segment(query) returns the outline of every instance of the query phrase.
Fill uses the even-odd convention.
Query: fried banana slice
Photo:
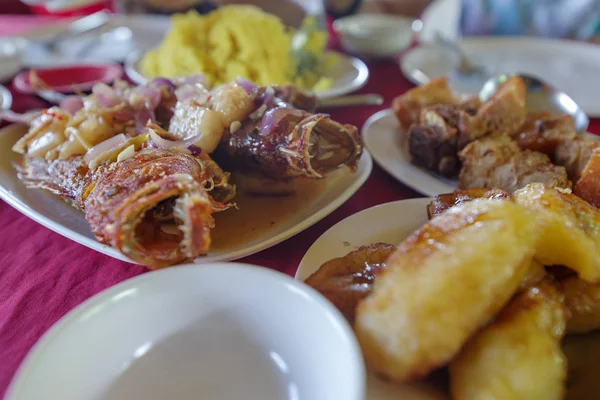
[[[536,261],[532,261],[529,269],[524,277],[520,283],[520,291],[525,290],[539,283],[543,280],[548,276],[547,272],[544,266]]]
[[[485,328],[469,341],[460,354],[450,365],[450,385],[452,398],[456,400],[504,399],[519,400],[543,399],[550,400],[563,398],[567,371],[567,362],[560,345],[560,340],[564,336],[566,319],[566,310],[562,301],[562,296],[552,281],[546,280],[541,283],[516,296],[491,325]]]
[[[314,273],[306,279],[305,283],[317,290],[322,294],[338,308],[351,324],[354,320],[356,307],[359,301],[369,294],[375,277],[385,266],[385,262],[394,250],[396,250],[396,246],[384,243],[375,243],[368,246],[363,246],[343,257],[333,259],[325,263]]]
[[[600,284],[593,284],[574,277],[571,277],[561,282],[562,290],[565,297],[565,303],[570,315],[567,324],[567,334],[581,334],[600,329]]]
[[[435,196],[431,203],[427,204],[427,210],[428,218],[430,219],[442,213],[448,209],[456,205],[471,201],[477,198],[500,199],[509,199],[511,198],[510,194],[504,191],[498,189],[472,188],[471,189],[455,190],[454,192]]]
[[[576,271],[581,279],[595,283],[600,283],[600,211],[574,194],[548,187],[540,183],[533,183],[513,193],[513,198],[515,202],[534,211],[535,219],[540,234],[540,238],[535,255],[535,259],[544,265],[564,265]]]
[[[470,336],[483,326],[501,310],[517,290],[531,263],[537,240],[535,224],[531,224],[528,210],[510,201],[479,199],[455,207],[434,218],[406,239],[388,260],[386,269],[377,277],[371,294],[358,304],[355,329],[368,366],[393,380],[402,381],[422,377],[451,360]]]

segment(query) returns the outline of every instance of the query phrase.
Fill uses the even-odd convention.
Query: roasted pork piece
[[[385,267],[385,262],[391,253],[397,248],[393,245],[384,243],[375,243],[368,246],[363,246],[356,250],[351,252],[343,257],[333,259],[325,263],[314,273],[306,279],[305,283],[317,290],[333,303],[351,323],[354,321],[355,309],[359,301],[369,294],[374,280],[379,271]]]
[[[532,121],[528,121],[520,128],[521,132],[513,137],[521,149],[534,151],[546,154],[549,157],[554,160],[557,149],[563,142],[571,142],[576,136],[576,132],[574,120],[571,116],[565,115],[557,117],[547,116],[542,118],[538,115],[533,115]]]
[[[507,136],[501,135],[497,136],[491,136],[472,142],[461,151],[459,155],[462,165],[458,184],[460,189],[477,188],[494,188],[503,190],[510,193],[525,186],[529,183],[540,182],[552,187],[565,188],[571,188],[571,183],[568,179],[566,171],[564,167],[553,165],[549,157],[542,153],[520,149],[516,142]]]

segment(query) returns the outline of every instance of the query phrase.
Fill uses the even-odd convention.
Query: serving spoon
[[[493,77],[486,81],[479,93],[479,97],[482,102],[489,99],[508,78],[512,76],[520,76],[523,80],[526,86],[527,91],[526,98],[526,107],[528,111],[535,112],[545,111],[557,115],[567,114],[572,116],[575,122],[576,132],[581,133],[586,132],[589,122],[589,118],[579,105],[569,96],[565,93],[557,89],[547,82],[533,75],[513,73],[511,74],[503,74]]]

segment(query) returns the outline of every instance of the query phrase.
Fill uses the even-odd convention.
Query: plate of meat
[[[369,208],[344,219],[324,233],[309,249],[300,263],[296,277],[323,294],[353,326],[367,364],[367,400],[389,400],[403,398],[418,400],[481,398],[587,398],[599,390],[594,355],[600,351],[600,258],[600,211],[574,194],[536,182],[510,193],[497,189],[471,188],[428,198],[396,201]]]
[[[6,127],[0,136],[5,152],[0,163],[0,197],[19,211],[47,227],[77,242],[115,258],[157,268],[193,260],[198,263],[239,258],[259,251],[280,242],[309,227],[344,203],[364,182],[370,174],[373,161],[363,147],[356,127],[331,120],[328,115],[314,112],[316,100],[293,87],[257,87],[244,80],[209,89],[196,77],[176,82],[160,78],[138,87],[117,81],[113,86],[97,83],[89,96],[68,96],[61,105],[20,116],[22,124]]]
[[[378,164],[401,182],[426,195],[433,196],[459,189],[479,188],[500,189],[510,193],[533,182],[540,182],[550,186],[570,190],[593,205],[600,206],[600,187],[598,178],[600,157],[600,141],[592,134],[577,135],[572,117],[565,115],[551,115],[547,113],[529,113],[525,107],[526,88],[519,77],[509,78],[489,100],[482,102],[477,99],[451,93],[447,78],[439,78],[409,91],[393,100],[392,109],[382,111],[372,116],[363,126],[363,141]]]

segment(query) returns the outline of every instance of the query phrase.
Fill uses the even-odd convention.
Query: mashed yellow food
[[[234,80],[238,77],[243,77],[259,85],[276,84],[295,84],[305,89],[322,90],[330,85],[331,79],[322,77],[319,70],[325,62],[323,55],[327,37],[325,32],[313,29],[304,47],[304,58],[322,61],[310,63],[308,67],[299,65],[299,60],[290,53],[293,31],[285,26],[278,17],[264,12],[257,7],[234,5],[220,8],[206,15],[201,15],[194,11],[173,16],[171,28],[158,48],[148,52],[141,61],[141,71],[147,77],[165,76],[170,78],[200,73],[204,75],[211,84],[216,85]],[[307,19],[307,25],[315,22]]]

